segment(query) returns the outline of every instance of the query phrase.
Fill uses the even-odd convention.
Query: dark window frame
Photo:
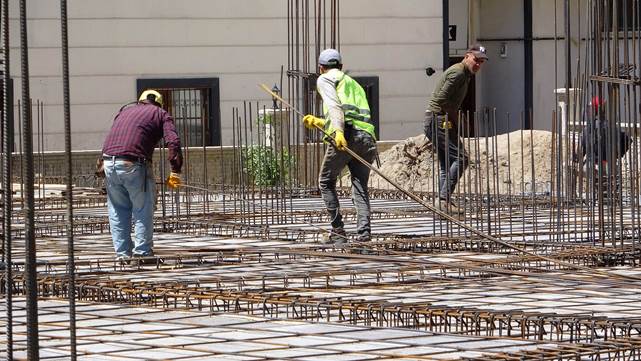
[[[145,89],[162,88],[171,88],[175,89],[188,88],[209,88],[209,113],[208,126],[210,130],[207,146],[219,146],[221,143],[221,126],[220,103],[220,83],[219,78],[144,78],[136,80],[136,87],[137,95],[141,94]]]
[[[606,3],[602,3],[605,5],[609,5],[607,9],[602,8],[600,9],[596,9],[596,11],[605,13],[600,24],[601,32],[612,32],[613,21],[614,3],[616,1],[617,3],[617,20],[618,22],[617,31],[621,32],[641,30],[641,4],[636,3],[636,18],[635,20],[634,7],[634,1],[632,0],[612,0]],[[627,5],[624,12],[623,5]],[[632,23],[636,20],[636,24]],[[626,19],[628,23],[625,23]]]

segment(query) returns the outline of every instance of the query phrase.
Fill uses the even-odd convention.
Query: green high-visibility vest
[[[335,71],[336,76],[335,81],[337,92],[345,118],[345,125],[351,125],[353,128],[365,131],[375,139],[375,128],[371,121],[370,110],[364,89],[354,79],[340,71]],[[335,130],[328,118],[329,108],[323,103],[323,111],[326,119],[328,119],[325,123],[325,130],[327,134],[333,134]]]

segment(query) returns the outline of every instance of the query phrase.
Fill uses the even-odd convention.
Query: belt
[[[445,115],[446,114],[438,113],[428,110],[426,110],[425,113],[427,121],[432,121],[432,120],[437,118],[438,117],[444,117]],[[453,124],[450,120],[446,120],[442,119],[444,120],[438,122],[437,125],[439,128],[448,130],[453,128]]]
[[[124,155],[114,156],[103,154],[103,160],[123,160],[133,162],[146,163],[146,159],[144,157],[140,157]]]
[[[132,156],[125,155],[113,156],[103,154],[103,160],[122,160],[126,161],[135,162],[145,165],[142,169],[143,169],[143,179],[144,179],[142,187],[143,192],[146,192],[147,188],[147,166],[146,159],[144,158]]]

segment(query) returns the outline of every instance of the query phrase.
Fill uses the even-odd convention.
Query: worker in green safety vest
[[[325,243],[341,246],[348,242],[340,210],[339,200],[336,191],[337,178],[346,165],[350,171],[352,187],[352,197],[357,213],[357,242],[366,242],[371,240],[370,207],[368,190],[369,168],[344,151],[347,147],[369,163],[373,161],[376,155],[375,129],[370,120],[370,110],[364,90],[356,81],[342,71],[342,61],[340,53],[334,49],[326,49],[319,55],[319,67],[320,75],[317,80],[317,90],[323,100],[324,119],[308,114],[302,119],[305,126],[310,129],[323,128],[326,135],[324,140],[332,144],[326,151],[319,175],[319,187],[331,220],[332,230]]]

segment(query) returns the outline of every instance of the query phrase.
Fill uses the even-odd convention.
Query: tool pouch
[[[101,155],[96,161],[96,165],[95,176],[98,178],[103,178],[105,177],[104,164],[103,156]]]
[[[451,121],[445,120],[447,121],[443,121],[440,125],[441,129],[446,129],[448,130],[453,128],[453,125]]]

